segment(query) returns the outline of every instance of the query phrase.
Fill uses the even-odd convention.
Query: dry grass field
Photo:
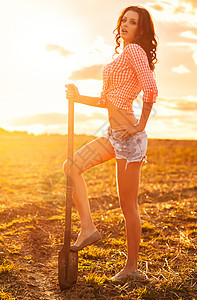
[[[79,264],[78,283],[68,290],[61,293],[58,285],[57,270],[57,257],[63,240],[65,200],[65,179],[62,168],[62,164],[67,155],[66,137],[58,135],[44,135],[38,136],[0,131],[0,138],[0,245],[0,299],[45,299],[87,299],[159,299],[197,299],[197,286],[196,281],[197,267],[197,207],[196,203],[197,181],[197,141],[165,140],[150,139],[148,149],[148,163],[142,166],[139,194],[139,201],[142,224],[142,234],[139,257],[139,267],[141,279],[129,280],[117,284],[110,282],[109,278],[119,271],[124,264],[126,253],[125,225],[118,201],[115,176],[116,170],[115,159],[85,172],[91,205],[95,222],[102,235],[102,240],[92,246],[87,247],[79,253]],[[78,213],[73,207],[72,222],[72,241],[76,239],[80,229]],[[94,138],[94,136],[75,136],[75,149]]]

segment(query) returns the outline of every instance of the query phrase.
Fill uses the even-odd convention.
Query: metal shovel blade
[[[69,251],[71,252],[68,255],[68,257],[66,257],[66,252],[64,246],[63,246],[59,253],[58,260],[58,274],[59,284],[61,291],[68,289],[71,285],[76,283],[77,279],[78,267],[78,252]]]

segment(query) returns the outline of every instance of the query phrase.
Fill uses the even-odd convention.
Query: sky
[[[82,95],[99,96],[102,89],[102,72],[104,65],[112,61],[115,44],[113,30],[115,29],[117,20],[122,10],[129,5],[140,5],[148,9],[152,16],[159,42],[158,47],[158,61],[155,71],[159,94],[146,128],[149,138],[187,139],[197,139],[196,113],[197,109],[197,0],[144,0],[140,1],[112,0],[16,0],[0,1],[0,35],[1,39],[0,54],[0,127],[10,130],[23,130],[37,134],[46,133],[67,133],[67,122],[68,102],[65,96],[65,83],[75,83]],[[101,135],[107,129],[107,110],[75,103],[75,134]],[[134,111],[137,117],[140,117],[142,103],[140,94],[138,99],[134,103]]]

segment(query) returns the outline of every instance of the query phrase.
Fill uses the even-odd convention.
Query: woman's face
[[[123,15],[120,26],[120,35],[124,42],[124,47],[128,45],[130,43],[134,41],[134,38],[138,28],[139,15],[138,12],[136,12],[131,10],[129,11],[128,11]]]

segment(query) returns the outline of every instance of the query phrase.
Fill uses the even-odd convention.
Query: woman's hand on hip
[[[73,84],[67,84],[65,85],[66,89],[66,97],[68,100],[72,100],[76,102],[77,102],[78,98],[79,98],[80,94],[77,87]]]
[[[133,135],[139,132],[138,127],[139,126],[127,125],[121,125],[116,128],[114,128],[115,133],[116,132],[125,130],[124,131],[120,136],[119,139],[126,138],[131,135]]]

